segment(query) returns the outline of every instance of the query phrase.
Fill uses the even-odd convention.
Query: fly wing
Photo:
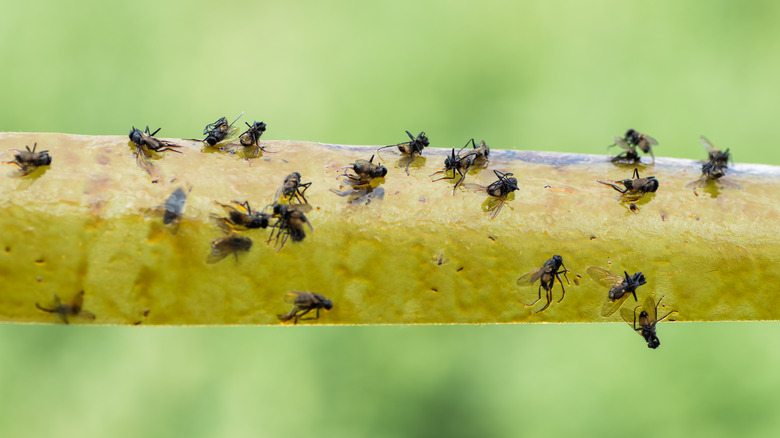
[[[134,155],[135,155],[136,163],[139,167],[145,171],[152,177],[156,177],[157,175],[156,169],[150,160],[148,153],[145,148],[141,146],[137,146]]]
[[[649,295],[643,303],[642,308],[649,316],[651,324],[657,320],[657,311],[655,302],[653,296]]]
[[[617,145],[621,148],[629,151],[634,150],[634,148],[626,142],[623,138],[615,136],[612,136],[613,140],[614,140],[616,145]]]
[[[621,316],[626,323],[628,323],[631,328],[636,331],[635,326],[635,309],[631,310],[627,308],[622,308],[620,314],[621,312]]]
[[[611,300],[607,298],[602,305],[601,314],[602,317],[606,317],[610,316],[618,310],[622,305],[630,294],[625,294],[619,298],[615,300]],[[633,322],[633,316],[632,319]]]
[[[645,135],[645,137],[646,139],[649,144],[654,146],[659,144],[657,140],[651,136]]]
[[[691,181],[684,186],[685,188],[689,189],[693,189],[700,188],[705,186],[707,182],[707,180],[706,176],[705,176],[692,181]]]
[[[489,219],[491,221],[496,219],[498,215],[506,201],[506,200],[503,196],[502,198],[498,198],[494,203],[493,205],[488,207],[488,212],[491,212]]]
[[[474,192],[479,193],[487,193],[487,187],[485,186],[473,183],[464,183],[463,186],[468,189]]]
[[[287,293],[286,293],[284,297],[284,301],[291,304],[295,303],[295,302],[299,295],[303,294],[303,292],[296,291],[292,291]]]
[[[295,204],[293,205],[289,205],[288,204],[287,209],[291,211],[293,210],[298,211],[303,213],[307,213],[311,211],[313,208],[310,204]]]
[[[591,278],[596,281],[603,286],[611,288],[614,285],[623,282],[623,277],[615,274],[602,268],[596,267],[589,267],[586,271]]]
[[[516,284],[519,286],[528,286],[532,285],[541,278],[544,271],[544,266],[543,266],[522,276],[517,279]]]
[[[714,152],[719,150],[714,146],[712,144],[706,137],[702,136],[700,136],[700,140],[702,144],[708,152]]]

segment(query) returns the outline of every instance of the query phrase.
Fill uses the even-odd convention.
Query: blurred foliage
[[[0,131],[44,131],[126,135],[131,125],[161,127],[164,137],[193,137],[215,119],[248,111],[242,121],[263,120],[268,124],[267,138],[354,144],[388,144],[404,140],[404,130],[429,132],[433,146],[452,147],[474,136],[496,147],[604,154],[611,137],[633,127],[659,138],[658,156],[705,158],[697,137],[704,133],[719,147],[730,148],[737,161],[780,164],[780,149],[774,147],[774,123],[780,100],[780,3],[769,1],[624,2],[619,0],[524,2],[409,1],[143,2],[4,2],[0,16],[0,102]],[[144,329],[0,326],[0,380],[5,396],[0,415],[0,436],[80,436],[497,436],[575,434],[663,436],[771,436],[780,421],[769,408],[778,404],[777,382],[776,323],[738,324],[660,324],[661,349],[652,352],[625,324],[462,327]]]

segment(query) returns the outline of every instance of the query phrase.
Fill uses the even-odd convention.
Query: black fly
[[[625,201],[636,201],[643,197],[646,193],[656,192],[659,186],[658,180],[653,176],[642,178],[639,177],[638,170],[639,169],[635,168],[631,179],[627,179],[618,181],[611,181],[607,182],[598,180],[597,182],[611,187],[621,193],[620,198]],[[621,184],[623,188],[618,187],[616,184]]]
[[[227,217],[223,217],[211,215],[212,219],[216,220],[219,226],[226,231],[231,232],[235,230],[242,230],[263,228],[267,228],[269,224],[269,219],[270,215],[264,213],[253,211],[248,202],[248,201],[241,203],[237,201],[233,201],[229,204],[222,204],[215,201],[215,204],[223,208],[228,215]]]
[[[133,126],[129,134],[129,136],[136,149],[134,153],[137,165],[151,175],[153,166],[150,160],[150,154],[168,151],[183,153],[177,149],[182,147],[171,142],[154,137],[159,132],[161,127],[151,133],[148,124],[143,132]]]
[[[486,211],[491,213],[489,219],[494,220],[501,210],[509,195],[513,192],[519,189],[517,179],[513,177],[513,173],[503,173],[497,170],[493,170],[498,180],[486,187],[478,184],[465,184],[465,186],[479,193],[487,193],[490,197],[486,205]]]
[[[381,155],[378,154],[380,150],[387,148],[397,147],[401,154],[408,157],[408,162],[405,168],[406,174],[409,175],[408,169],[412,162],[416,160],[417,157],[421,156],[425,147],[429,146],[429,140],[424,131],[417,135],[415,138],[409,131],[405,131],[411,140],[411,141],[402,143],[395,145],[384,146],[377,149],[377,154],[381,160]]]
[[[11,164],[16,166],[19,168],[21,176],[27,175],[32,172],[40,166],[50,165],[52,159],[47,150],[36,152],[37,143],[35,143],[33,149],[30,150],[29,146],[25,146],[26,151],[15,149],[11,149],[11,151],[16,151],[13,161],[5,161],[4,164]]]
[[[552,303],[552,290],[556,278],[561,285],[562,291],[562,297],[558,302],[560,303],[565,296],[565,289],[559,276],[562,273],[570,286],[570,283],[566,275],[568,271],[563,264],[562,256],[555,254],[552,258],[545,262],[543,266],[520,277],[516,282],[518,286],[532,286],[537,281],[541,282],[538,289],[539,294],[537,300],[525,306],[532,306],[541,300],[541,291],[543,288],[546,292],[546,304],[535,313],[538,313],[546,309]]]
[[[295,325],[300,320],[315,320],[319,318],[320,309],[330,310],[333,306],[332,301],[322,295],[311,292],[302,292],[294,291],[287,294],[286,299],[293,301],[294,307],[289,313],[282,315],[278,315],[279,321],[284,322],[292,320]],[[316,311],[316,316],[308,318],[301,318],[313,310]]]
[[[309,204],[304,195],[305,191],[311,186],[312,182],[305,183],[301,183],[302,175],[298,172],[294,172],[286,176],[283,183],[276,192],[273,203],[277,203],[278,199],[286,199],[290,204],[294,199],[303,204]]]
[[[87,318],[91,320],[95,320],[95,315],[88,311],[83,309],[83,305],[84,291],[80,291],[72,300],[70,303],[63,304],[59,298],[55,293],[54,298],[55,305],[54,308],[45,308],[36,302],[35,305],[41,311],[49,313],[57,314],[65,324],[69,324],[68,316],[78,316]]]
[[[446,179],[457,179],[456,172],[461,177],[457,180],[453,189],[453,196],[457,188],[464,180],[466,175],[475,162],[475,154],[467,154],[463,156],[457,155],[456,157],[455,149],[453,148],[450,156],[445,158],[444,169],[436,172],[429,176],[433,176],[438,174],[452,172],[452,176],[446,176],[433,180],[434,182]]]
[[[267,151],[264,147],[260,145],[259,140],[261,136],[266,130],[267,125],[263,122],[258,122],[256,121],[251,125],[245,122],[249,129],[239,136],[239,142],[245,149],[247,158],[253,158],[258,156],[260,151],[267,153],[276,153],[278,152]]]
[[[659,319],[657,316],[657,309],[664,297],[662,296],[656,304],[652,296],[648,296],[641,308],[642,309],[637,317],[637,312],[638,306],[631,311],[627,309],[621,309],[621,316],[631,327],[645,339],[649,348],[654,349],[660,347],[660,341],[656,334],[656,324],[663,320],[676,311],[671,311]]]
[[[207,258],[206,262],[210,264],[217,263],[231,254],[235,255],[236,261],[238,261],[238,252],[248,252],[251,248],[253,243],[251,239],[246,237],[240,236],[236,234],[231,234],[231,235],[216,239],[211,242],[211,251]]]
[[[178,223],[182,215],[187,195],[182,188],[177,188],[177,190],[169,196],[164,205],[164,210],[163,221],[165,224]]]
[[[625,278],[615,274],[602,268],[596,267],[590,267],[586,270],[589,276],[603,286],[610,288],[606,299],[602,306],[601,313],[602,317],[607,317],[613,314],[624,302],[632,294],[637,302],[636,289],[640,286],[646,284],[646,280],[642,272],[638,272],[630,276],[624,271]]]
[[[742,186],[736,183],[720,179],[725,176],[728,168],[728,164],[730,160],[730,154],[729,149],[722,151],[716,147],[705,137],[701,135],[700,140],[702,144],[708,152],[708,160],[702,164],[702,175],[699,179],[692,181],[685,186],[694,189],[707,185],[710,181],[715,182],[721,187],[742,189]]]
[[[244,113],[243,111],[232,123],[228,124],[226,117],[222,117],[215,122],[207,125],[204,129],[202,134],[206,136],[203,140],[193,139],[189,140],[204,142],[213,147],[217,144],[234,135],[239,129],[233,126],[235,123]]]
[[[283,247],[287,240],[291,237],[293,242],[300,242],[306,237],[304,223],[313,231],[313,227],[306,217],[304,213],[311,211],[312,207],[308,204],[287,205],[283,204],[275,204],[273,207],[273,213],[272,217],[277,220],[271,225],[273,229],[267,243],[274,241],[274,247],[278,247],[277,254]]]

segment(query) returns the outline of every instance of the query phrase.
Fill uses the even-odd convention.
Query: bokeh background
[[[657,156],[705,158],[698,136],[704,133],[720,148],[730,148],[737,161],[780,165],[775,125],[780,103],[780,3],[773,1],[675,1],[629,2],[616,0],[512,2],[500,1],[151,1],[40,1],[0,2],[0,131],[38,131],[126,135],[131,125],[161,127],[163,137],[197,137],[206,123],[246,111],[243,121],[263,120],[269,125],[265,137],[350,144],[390,144],[405,140],[404,130],[427,132],[434,146],[454,147],[475,136],[495,147],[604,154],[611,137],[632,127],[658,138]],[[0,436],[156,437],[273,436],[627,436],[775,436],[780,424],[780,354],[777,323],[660,324],[661,347],[653,352],[624,324],[575,325],[299,328],[116,328],[0,325]],[[775,293],[778,285],[768,285],[764,293]]]

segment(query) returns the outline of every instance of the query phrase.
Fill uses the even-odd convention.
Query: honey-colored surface
[[[665,296],[663,313],[677,309],[676,320],[779,320],[780,308],[773,286],[780,283],[780,168],[737,163],[725,178],[743,189],[691,189],[684,186],[700,176],[700,162],[660,158],[639,168],[640,176],[654,175],[661,182],[658,192],[637,202],[641,211],[634,213],[616,199],[617,192],[595,181],[629,179],[633,166],[617,166],[600,156],[493,150],[488,168],[468,175],[465,182],[486,185],[495,180],[492,169],[514,173],[520,188],[493,222],[481,208],[487,196],[463,188],[452,194],[453,181],[431,182],[429,175],[440,169],[449,150],[428,148],[407,174],[395,165],[400,156],[391,148],[381,152],[389,171],[382,186],[386,195],[365,205],[349,203],[329,190],[339,188],[339,168],[374,154],[375,146],[340,146],[301,142],[264,141],[271,153],[250,161],[220,152],[202,153],[200,143],[173,140],[184,146],[183,154],[165,153],[155,162],[157,182],[137,166],[127,136],[1,133],[0,159],[12,160],[10,149],[27,145],[49,150],[53,164],[24,177],[15,177],[13,165],[0,167],[0,321],[12,322],[60,323],[58,316],[39,311],[34,305],[51,306],[56,293],[65,303],[83,289],[85,309],[96,315],[95,321],[71,316],[70,323],[107,324],[248,325],[279,324],[276,315],[291,310],[283,295],[291,290],[314,291],[334,300],[334,308],[308,324],[378,324],[620,321],[619,311],[605,320],[599,313],[608,291],[586,275],[587,266],[600,266],[616,273],[642,271],[649,281],[624,306],[637,306],[652,292]],[[301,243],[289,241],[280,252],[265,244],[270,230],[251,230],[240,233],[254,241],[251,251],[207,265],[211,241],[224,235],[208,215],[222,213],[213,202],[247,201],[258,210],[271,202],[283,178],[294,170],[313,183],[306,195],[314,210],[307,215],[314,228]],[[560,284],[553,288],[554,301],[544,313],[523,304],[535,300],[538,286],[520,288],[514,283],[519,276],[540,266],[554,254],[560,254],[569,271],[565,298],[560,304]],[[182,220],[176,234],[153,211],[178,187],[190,188]]]

